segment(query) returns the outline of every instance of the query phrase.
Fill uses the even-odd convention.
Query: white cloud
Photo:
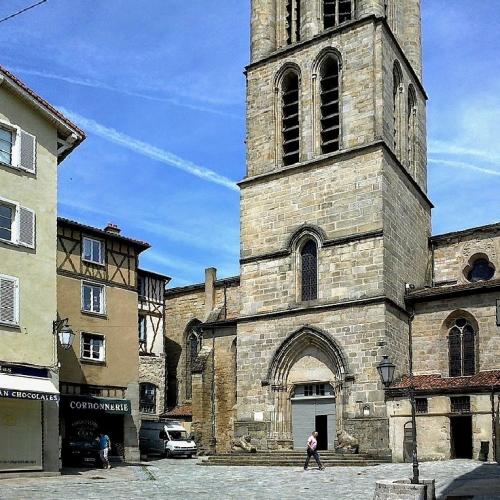
[[[236,119],[241,119],[240,115],[235,114],[187,102],[186,99],[180,99],[158,96],[141,91],[114,86],[101,81],[90,79],[63,75],[42,71],[23,68],[14,66],[9,68],[12,72],[17,74],[35,76],[81,86],[113,92],[132,97],[136,97],[148,100],[167,103],[175,106],[182,107],[196,111],[209,113]],[[205,101],[210,103],[217,104],[213,100],[205,99]],[[180,92],[182,98],[184,93]],[[198,99],[203,101],[204,99]]]
[[[112,128],[109,128],[91,119],[85,117],[59,106],[60,111],[70,119],[78,123],[83,129],[91,132],[109,141],[149,158],[179,169],[204,180],[216,184],[221,185],[234,191],[239,191],[238,187],[234,181],[213,171],[205,167],[197,165],[189,161],[179,157],[170,152],[131,137]]]
[[[446,166],[454,168],[469,170],[488,175],[496,176],[500,177],[500,171],[487,168],[481,167],[460,161],[440,159],[430,158],[429,163]]]

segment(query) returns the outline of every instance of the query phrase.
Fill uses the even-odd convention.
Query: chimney
[[[111,223],[108,223],[104,230],[106,232],[114,234],[118,234],[117,235],[121,233],[121,229],[115,224]]]
[[[216,268],[207,268],[205,271],[205,317],[208,317],[209,315],[215,307],[215,288],[216,276],[217,272]]]

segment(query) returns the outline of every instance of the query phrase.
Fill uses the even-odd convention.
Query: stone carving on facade
[[[337,444],[336,449],[346,452],[354,453],[358,453],[359,449],[359,442],[356,438],[349,434],[344,430],[339,430],[337,433],[338,446]]]
[[[251,445],[251,437],[248,435],[237,439],[233,440],[232,449],[233,451],[240,452],[242,451],[248,453],[256,453],[256,450],[257,451],[255,447]]]

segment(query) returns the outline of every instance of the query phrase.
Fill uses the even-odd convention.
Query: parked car
[[[78,439],[70,439],[63,441],[62,450],[62,455],[63,465],[68,466],[77,466],[100,467],[102,464],[99,455],[99,448],[96,441],[89,441]]]
[[[190,458],[197,453],[197,448],[193,439],[189,437],[187,432],[180,422],[171,420],[171,421],[163,420],[165,421],[143,421],[141,427],[139,435],[141,453],[148,454],[158,454],[170,458],[176,456],[186,456]]]

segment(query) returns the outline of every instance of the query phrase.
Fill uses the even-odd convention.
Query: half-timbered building
[[[137,288],[139,300],[138,330],[140,362],[139,367],[139,375],[140,411],[142,419],[153,419],[165,412],[167,374],[166,369],[165,342],[165,303],[164,298],[166,285],[170,281],[169,277],[140,268],[138,272]]]
[[[57,236],[58,252],[57,256],[58,314],[60,318],[67,318],[76,335],[72,346],[68,351],[60,350],[61,432],[63,443],[63,457],[68,442],[75,439],[92,440],[101,429],[109,435],[112,443],[112,454],[130,459],[139,459],[138,432],[140,424],[139,407],[139,362],[137,333],[138,317],[138,262],[140,253],[149,248],[149,244],[123,236],[117,227],[110,224],[103,230],[59,217]]]

